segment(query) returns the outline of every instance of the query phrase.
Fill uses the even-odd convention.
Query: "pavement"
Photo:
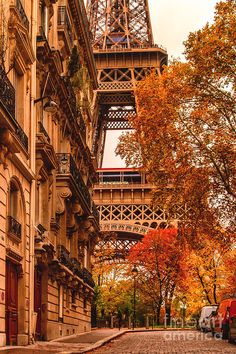
[[[83,333],[76,335],[61,338],[48,342],[44,341],[44,342],[39,341],[32,345],[25,346],[19,347],[21,346],[9,346],[0,348],[0,354],[6,353],[9,354],[59,354],[85,353],[99,347],[125,333],[127,331],[122,329],[120,331],[117,329],[103,328],[105,329],[96,329],[89,332]]]
[[[217,354],[236,354],[236,345],[230,344],[226,341],[215,339],[209,334],[202,333],[196,330],[162,329],[153,330],[139,329],[135,330],[123,329],[106,329],[96,329],[89,332],[62,338],[47,342],[36,342],[35,344],[24,347],[8,347],[0,348],[0,354],[6,353],[9,354],[76,354],[88,353],[95,354]]]

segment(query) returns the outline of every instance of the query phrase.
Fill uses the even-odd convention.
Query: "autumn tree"
[[[193,292],[198,293],[198,300],[204,305],[210,305],[219,303],[221,299],[221,294],[222,290],[225,286],[227,270],[225,264],[226,254],[232,252],[228,249],[223,247],[220,243],[213,240],[206,235],[201,234],[202,238],[198,243],[198,247],[190,250],[187,262],[188,270],[188,275],[187,280],[188,288],[187,292]]]
[[[207,225],[219,235],[221,225],[230,229],[235,229],[236,193],[236,151],[235,147],[236,129],[235,91],[236,85],[236,49],[235,45],[236,37],[236,0],[227,0],[217,3],[214,21],[211,25],[207,24],[203,29],[191,34],[185,44],[186,62],[173,61],[164,71],[162,75],[158,76],[153,73],[144,80],[140,82],[136,91],[137,105],[137,116],[129,119],[134,129],[131,134],[122,136],[117,151],[126,160],[127,164],[141,164],[147,172],[151,181],[155,183],[156,187],[154,198],[154,203],[163,205],[169,212],[174,214],[173,207],[180,204],[189,206],[189,212],[185,219],[190,221],[192,228],[202,225]]]
[[[132,280],[129,275],[127,261],[123,258],[119,258],[117,255],[116,248],[113,246],[117,236],[115,233],[103,233],[98,243],[95,247],[93,257],[93,277],[96,285],[95,289],[94,308],[94,315],[97,319],[100,318],[104,319],[116,314],[120,311],[127,317],[132,308]]]
[[[165,305],[166,313],[170,317],[171,305],[177,284],[181,276],[183,276],[183,268],[180,266],[184,259],[184,248],[182,243],[178,238],[176,229],[158,229],[160,230],[150,231],[144,236],[143,240],[131,248],[128,260],[131,265],[136,264],[139,270],[138,277],[138,287],[148,301],[152,300],[152,302],[157,312],[157,322],[160,323],[160,313],[162,305]]]

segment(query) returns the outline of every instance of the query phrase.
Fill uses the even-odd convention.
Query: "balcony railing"
[[[15,90],[13,86],[7,76],[2,66],[0,66],[0,101],[8,113],[12,118],[13,119],[15,119]]]
[[[28,151],[28,138],[27,136],[15,118],[15,89],[8,78],[4,69],[0,64],[0,102],[2,106],[3,106],[14,125],[15,127],[15,133],[17,137],[26,150]]]
[[[73,39],[71,25],[69,19],[69,17],[67,11],[66,6],[59,6],[58,9],[58,25],[59,27],[63,27],[64,31],[66,32],[70,42],[70,45],[74,44],[73,43]]]
[[[22,25],[27,28],[28,32],[29,30],[29,22],[28,17],[27,17],[23,6],[20,0],[11,0],[10,8],[14,11],[17,16],[18,16],[20,20]]]
[[[71,258],[72,269],[73,273],[80,277],[82,280],[83,276],[83,270],[81,266],[81,263],[75,258]]]
[[[67,99],[70,105],[70,107],[73,113],[74,117],[77,117],[79,113],[78,114],[78,110],[77,103],[75,93],[70,81],[69,77],[65,76],[63,76],[62,79],[63,80],[68,91],[68,99]]]
[[[29,32],[29,21],[24,9],[24,8],[20,0],[12,0],[11,3],[12,5],[10,6],[15,7],[20,18],[22,23],[27,29]]]
[[[61,246],[58,246],[58,258],[61,263],[70,269],[71,269],[72,263],[71,265],[71,260],[69,256],[69,252],[63,245],[59,245]]]
[[[37,123],[39,124],[39,132],[43,134],[50,145],[50,138],[47,132],[42,123],[42,122]]]
[[[94,281],[93,281],[91,273],[85,268],[81,268],[81,263],[75,258],[70,258],[69,254],[70,254],[68,250],[62,245],[58,245],[58,258],[61,264],[65,266],[70,270],[76,275],[82,279],[86,283],[91,287],[94,287],[95,285]]]
[[[80,172],[76,166],[75,162],[70,153],[59,153],[57,155],[56,153],[58,164],[58,168],[57,173],[62,175],[66,174],[70,174],[72,177],[77,187],[82,194],[83,197],[89,210],[91,207],[91,199],[90,194],[87,187],[84,182]]]
[[[80,131],[81,135],[85,142],[86,140],[86,126],[82,115],[81,112],[79,112],[78,121],[80,129]]]
[[[92,279],[92,274],[85,268],[83,268],[83,279],[85,283],[87,283],[90,287],[94,288],[95,284],[93,278]]]
[[[21,225],[20,223],[11,216],[8,216],[8,232],[13,235],[15,236],[19,239],[21,239],[22,230]]]
[[[17,136],[21,143],[28,152],[28,138],[24,131],[23,130],[17,122],[17,127],[15,132]]]

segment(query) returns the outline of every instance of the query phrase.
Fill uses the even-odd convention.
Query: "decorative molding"
[[[59,214],[63,214],[65,211],[65,200],[66,198],[70,198],[72,195],[72,193],[69,187],[58,187],[57,194],[57,200],[56,204],[57,206],[56,213]]]
[[[19,264],[22,261],[23,257],[18,253],[16,251],[9,247],[6,248],[6,253],[7,257],[14,261],[14,262]]]

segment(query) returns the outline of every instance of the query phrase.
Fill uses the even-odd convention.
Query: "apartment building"
[[[99,228],[99,217],[92,199],[92,187],[95,181],[96,160],[92,153],[94,137],[96,131],[98,112],[96,92],[97,82],[95,66],[90,41],[87,19],[83,1],[77,0],[0,0],[0,30],[1,34],[0,45],[0,345],[25,345],[37,339],[47,340],[90,330],[91,322],[91,305],[94,284],[91,274],[91,255],[98,238]]]

